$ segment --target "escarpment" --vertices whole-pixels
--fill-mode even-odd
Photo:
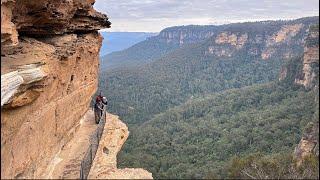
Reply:
[[[318,106],[316,108],[313,121],[309,122],[299,143],[294,152],[296,158],[299,164],[301,164],[305,157],[312,155],[319,156],[319,25],[314,25],[309,28],[309,32],[307,37],[305,40],[304,53],[302,58],[300,62],[303,66],[299,70],[294,83],[304,86],[306,90],[312,90],[315,95],[315,101]]]
[[[277,58],[284,59],[289,59],[297,56],[303,52],[303,40],[306,35],[310,24],[316,23],[317,18],[312,17],[310,18],[305,18],[289,21],[274,21],[238,23],[218,26],[184,26],[167,28],[161,31],[159,35],[155,37],[159,42],[163,42],[170,45],[176,45],[181,46],[194,43],[205,42],[206,40],[206,48],[204,51],[204,55],[216,57],[231,57],[241,53],[246,53],[249,57],[259,58],[263,60],[268,60]]]
[[[295,80],[295,83],[303,85],[306,89],[311,89],[318,85],[319,78],[319,30],[319,26],[311,26],[309,30],[308,36],[306,37],[305,42],[303,58],[303,63],[302,61],[303,66],[302,70]]]
[[[199,42],[203,40],[207,39],[213,35],[214,35],[217,28],[216,26],[207,26],[207,28],[204,28],[204,26],[183,26],[181,27],[175,27],[169,28],[162,30],[158,36],[159,40],[168,43],[176,44],[180,46],[191,43]]]
[[[98,83],[99,55],[102,38],[97,30],[111,27],[107,16],[98,12],[93,9],[94,0],[42,0],[38,1],[30,0],[1,0],[1,92],[1,178],[43,178],[48,177],[48,168],[54,158],[71,139],[80,127],[80,120],[88,111],[92,96],[96,92]],[[80,172],[80,163],[78,163],[79,168]],[[80,178],[76,176],[71,178]]]
[[[318,88],[319,84],[319,25],[311,25],[308,29],[307,34],[303,41],[304,42],[302,55],[298,57],[293,60],[286,66],[282,67],[280,74],[279,80],[282,81],[286,79],[292,83],[298,85],[302,85],[307,90],[314,90]]]
[[[265,25],[260,23],[261,27],[242,28],[235,29],[228,27],[217,32],[213,35],[208,43],[207,48],[204,53],[204,54],[208,56],[223,57],[230,57],[235,56],[240,53],[245,53],[248,57],[252,57],[257,59],[268,60],[277,58],[280,59],[289,59],[298,56],[303,50],[303,42],[302,40],[307,33],[307,30],[309,26],[309,22],[302,23],[297,20],[283,24],[279,23],[279,25],[275,28],[271,26],[266,26],[264,30],[264,28],[260,28]],[[269,24],[266,21],[265,24]]]
[[[292,85],[296,85],[301,86],[307,91],[311,91],[314,95],[314,100],[317,105],[314,115],[313,119],[310,119],[310,121],[305,128],[301,139],[299,143],[296,147],[294,151],[294,156],[297,161],[297,164],[300,165],[306,157],[312,155],[319,156],[319,24],[315,25],[311,25],[308,29],[307,35],[304,40],[304,51],[301,57],[295,58],[291,60],[281,69],[279,77],[279,82],[286,82]]]
[[[2,11],[1,18],[1,78],[2,82],[1,87],[1,176],[5,178],[37,178],[42,177],[42,172],[46,167],[55,153],[72,137],[68,135],[79,123],[80,118],[86,113],[92,96],[96,91],[98,80],[99,51],[102,39],[96,30],[110,27],[110,23],[106,16],[95,11],[92,7],[94,1],[90,0],[84,1],[75,0],[71,1],[49,0],[44,1],[1,0],[1,7]]]

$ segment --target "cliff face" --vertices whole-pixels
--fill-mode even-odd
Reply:
[[[173,27],[165,29],[155,38],[160,42],[164,42],[168,44],[172,44],[181,46],[192,43],[197,43],[203,41],[207,41],[206,49],[204,50],[204,54],[208,56],[225,57],[231,57],[243,52],[244,52],[249,56],[266,60],[277,58],[284,59],[289,59],[298,55],[303,52],[304,39],[308,33],[307,32],[310,25],[317,22],[317,18],[312,17],[310,18],[305,18],[289,21],[270,21],[251,23],[239,23],[217,26],[187,26]]]
[[[76,130],[77,125],[87,110],[92,96],[96,90],[98,82],[99,51],[102,39],[96,30],[110,26],[107,16],[96,12],[92,7],[94,0],[72,0],[68,1],[62,0],[42,0],[38,1],[22,0],[1,0],[1,7],[1,102],[1,178],[32,178],[41,177],[41,174],[54,154],[72,137],[71,132]]]
[[[209,38],[216,33],[216,27],[214,26],[208,26],[208,28],[206,29],[202,27],[204,26],[182,26],[180,27],[175,27],[164,29],[163,32],[162,30],[158,36],[159,40],[168,43],[176,44],[180,46],[181,46],[185,44],[200,42],[201,41]]]
[[[308,124],[302,137],[294,153],[299,165],[303,160],[304,158],[312,154],[319,156],[319,25],[315,25],[310,27],[308,36],[305,41],[304,54],[302,60],[302,69],[297,76],[294,83],[302,85],[308,90],[312,90],[315,95],[315,101],[318,106],[315,111],[314,120]]]
[[[132,67],[137,67],[156,61],[172,52],[192,46],[196,48],[201,48],[201,53],[204,57],[212,59],[217,58],[223,58],[236,57],[240,59],[244,57],[248,59],[264,60],[269,61],[280,59],[289,59],[303,53],[303,40],[306,36],[308,27],[312,24],[319,22],[319,17],[308,17],[299,19],[287,21],[269,21],[257,22],[237,23],[214,26],[215,25],[199,26],[195,25],[171,27],[163,30],[156,36],[151,37],[144,41],[138,43],[122,51],[112,53],[104,57],[105,61],[102,61],[102,67],[111,69],[115,68]]]
[[[298,77],[296,77],[295,82],[296,84],[300,84],[304,86],[308,89],[311,89],[318,85],[319,77],[319,30],[319,26],[314,26],[310,27],[308,35],[305,40],[304,50],[303,59],[303,67],[302,71]]]
[[[228,28],[224,29],[212,36],[211,40],[208,44],[204,54],[209,56],[224,57],[231,57],[244,51],[248,56],[265,60],[277,58],[284,59],[288,59],[297,56],[302,50],[303,44],[302,40],[307,33],[306,32],[308,24],[303,24],[299,22],[291,22],[288,24],[279,24],[277,27],[270,30],[262,31],[258,29],[254,30],[251,29],[239,30]]]
[[[301,139],[294,152],[294,154],[299,166],[304,159],[304,158],[312,154],[318,156],[319,156],[319,25],[313,25],[308,28],[308,33],[304,41],[304,48],[303,57],[292,60],[291,64],[283,67],[280,73],[279,81],[289,80],[289,83],[303,86],[307,91],[312,91],[315,97],[314,101],[315,101],[318,107],[315,109],[315,113],[313,118],[308,124],[305,129]]]

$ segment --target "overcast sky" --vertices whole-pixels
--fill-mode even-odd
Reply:
[[[143,32],[158,32],[167,27],[179,25],[184,25],[197,24],[201,25],[208,24],[222,24],[234,22],[253,21],[258,20],[291,19],[309,16],[319,16],[319,0],[96,0],[94,7],[99,11],[108,15],[109,19],[112,23],[111,28],[107,31],[120,31]]]

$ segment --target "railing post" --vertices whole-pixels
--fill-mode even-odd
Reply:
[[[90,163],[92,166],[92,144],[90,144]]]
[[[80,179],[82,179],[82,162],[81,160],[80,167]]]
[[[99,130],[100,130],[98,126],[96,135],[97,139],[97,143],[99,140]]]
[[[80,169],[80,179],[82,180],[83,178],[82,172],[83,170],[82,162],[81,160]]]

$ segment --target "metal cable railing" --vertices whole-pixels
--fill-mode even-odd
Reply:
[[[89,173],[98,148],[99,144],[104,128],[106,121],[106,106],[104,106],[103,111],[103,113],[101,117],[97,128],[94,132],[90,137],[90,141],[89,139],[90,144],[81,163],[80,172],[80,179],[87,179],[87,177]]]

